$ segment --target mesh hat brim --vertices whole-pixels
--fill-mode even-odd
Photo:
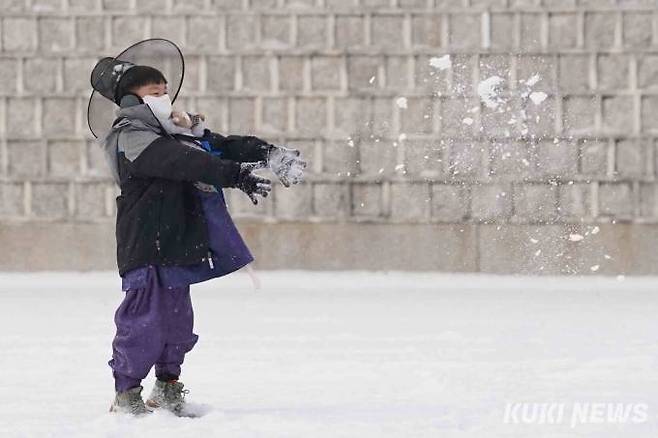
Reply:
[[[160,38],[154,38],[145,40],[132,45],[113,58],[104,58],[99,61],[92,72],[92,92],[88,103],[87,118],[89,129],[96,138],[102,137],[108,133],[114,121],[115,111],[118,107],[113,98],[114,86],[110,78],[113,72],[117,73],[117,65],[124,66],[123,72],[128,70],[131,65],[141,65],[153,67],[161,71],[167,80],[169,93],[173,103],[177,97],[184,79],[184,58],[180,49],[171,41]]]

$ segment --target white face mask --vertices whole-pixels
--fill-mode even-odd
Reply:
[[[172,110],[172,103],[169,94],[164,94],[160,96],[146,95],[141,98],[151,109],[156,117],[161,120],[166,120],[171,116]]]

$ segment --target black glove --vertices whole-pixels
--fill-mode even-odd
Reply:
[[[285,187],[290,187],[291,184],[297,184],[303,181],[303,172],[307,165],[306,161],[301,158],[299,150],[279,146],[269,145],[267,156],[267,164],[270,169],[279,179]]]
[[[254,204],[254,205],[259,204],[256,195],[267,197],[272,188],[270,180],[254,174],[253,171],[267,166],[266,161],[260,161],[258,162],[247,162],[239,163],[240,168],[238,174],[234,187],[239,189],[246,193]]]

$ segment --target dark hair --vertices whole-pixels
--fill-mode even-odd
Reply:
[[[136,66],[129,68],[124,74],[117,85],[117,89],[115,95],[115,100],[117,104],[120,104],[122,98],[127,94],[131,93],[134,89],[145,85],[154,84],[167,83],[167,81],[163,74],[158,69],[148,66],[136,65]]]

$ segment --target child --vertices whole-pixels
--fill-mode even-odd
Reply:
[[[191,416],[183,398],[187,391],[179,380],[184,357],[193,347],[199,337],[193,333],[193,311],[189,292],[191,284],[228,274],[252,262],[253,258],[228,214],[221,187],[233,187],[244,191],[256,205],[258,196],[266,197],[271,190],[270,180],[254,174],[254,170],[268,166],[286,187],[301,181],[306,164],[299,156],[299,151],[275,146],[253,136],[223,136],[204,128],[202,137],[173,135],[165,130],[160,120],[168,120],[172,113],[167,80],[161,71],[152,67],[122,60],[118,57],[99,60],[91,76],[94,91],[90,100],[89,124],[94,134],[98,133],[114,178],[122,190],[117,199],[117,257],[125,298],[115,313],[116,333],[110,365],[113,371],[116,394],[110,410],[138,415],[151,413],[151,408],[162,408],[181,416]],[[98,117],[99,95],[119,106],[110,129],[99,129],[108,122]],[[140,382],[146,376],[155,365],[156,384],[146,403],[142,399]],[[170,41],[155,39],[144,41],[172,45]],[[176,96],[181,84],[174,82]]]

